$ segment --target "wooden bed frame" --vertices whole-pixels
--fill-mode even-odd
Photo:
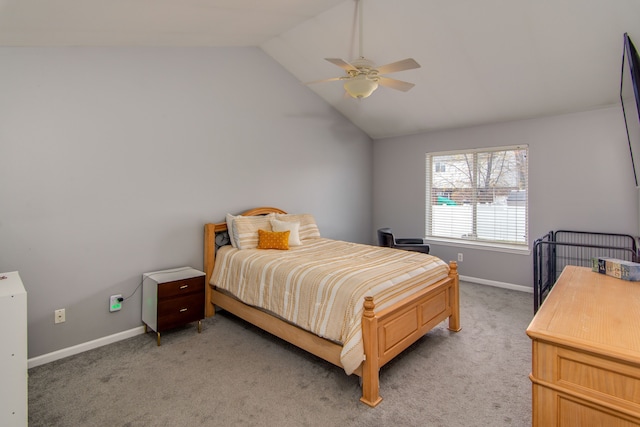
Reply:
[[[354,373],[362,378],[362,402],[372,407],[376,406],[382,399],[379,394],[379,371],[382,366],[391,360],[437,325],[448,318],[448,329],[456,332],[460,330],[459,301],[459,282],[456,262],[451,261],[449,276],[433,284],[408,298],[379,312],[375,312],[375,304],[372,297],[367,297],[364,303],[364,311],[362,325],[365,360]],[[341,346],[246,304],[217,290],[210,282],[215,262],[216,235],[227,230],[226,222],[205,224],[204,241],[204,265],[206,276],[206,317],[215,315],[215,305],[266,331],[315,355],[337,366],[342,367],[340,360]],[[271,213],[287,213],[281,209],[269,207],[260,207],[246,211],[241,215],[263,215]]]

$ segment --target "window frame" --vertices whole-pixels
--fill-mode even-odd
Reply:
[[[529,222],[529,148],[527,144],[519,144],[521,145],[499,146],[469,149],[429,152],[425,154],[425,235],[430,241],[452,246],[477,248],[512,253],[530,253],[529,248],[530,243]],[[467,239],[432,235],[433,207],[432,198],[439,195],[433,193],[434,171],[434,165],[443,161],[437,157],[456,155],[471,154],[475,156],[484,153],[507,151],[516,151],[525,150],[526,165],[525,170],[525,189],[526,193],[524,223],[525,240],[521,243],[509,241],[478,239]],[[473,221],[477,224],[478,218],[477,211],[473,217]],[[476,190],[480,181],[476,179]]]

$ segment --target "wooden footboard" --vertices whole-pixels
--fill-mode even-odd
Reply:
[[[374,407],[382,400],[379,393],[379,369],[441,322],[448,319],[448,328],[453,331],[460,331],[459,300],[459,282],[456,262],[451,261],[449,276],[431,285],[408,298],[376,313],[374,301],[371,297],[367,297],[364,303],[364,312],[362,323],[365,360],[354,373],[362,378],[362,402]],[[214,286],[209,284],[215,260],[216,234],[226,231],[226,223],[205,224],[204,267],[206,275],[206,304],[205,311],[207,318],[214,315],[216,306],[229,312],[268,332],[309,352],[337,366],[342,367],[340,360],[341,346],[331,341],[319,337],[298,327],[258,309],[251,307],[224,293],[217,291]],[[245,215],[260,215],[272,212],[286,213],[278,208],[256,208],[242,214]]]
[[[379,394],[379,369],[444,320],[449,319],[449,329],[456,332],[460,330],[459,305],[459,282],[457,270],[457,263],[452,261],[450,265],[450,276],[430,286],[421,292],[386,309],[376,313],[373,297],[366,297],[364,304],[365,309],[362,322],[365,357],[363,364],[362,375],[363,380],[361,401],[371,406],[375,406],[382,400]]]

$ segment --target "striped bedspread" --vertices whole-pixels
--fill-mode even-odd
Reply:
[[[218,251],[211,281],[214,285],[229,292],[247,304],[265,309],[298,326],[317,335],[342,344],[341,362],[347,374],[351,374],[364,360],[361,324],[365,296],[373,295],[377,310],[383,309],[438,280],[445,278],[449,271],[448,265],[438,258],[424,254],[321,238],[305,240],[304,245],[292,247],[288,250],[236,249],[226,245]]]

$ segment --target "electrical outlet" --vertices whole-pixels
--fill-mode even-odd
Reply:
[[[58,309],[54,311],[54,322],[55,324],[62,323],[66,321],[65,309],[64,308],[62,309]]]
[[[122,302],[123,300],[122,295],[118,294],[119,295],[112,295],[110,298],[110,306],[109,308],[110,312],[113,312],[121,310],[122,306]]]
[[[463,262],[463,253],[458,253],[458,262]]]

